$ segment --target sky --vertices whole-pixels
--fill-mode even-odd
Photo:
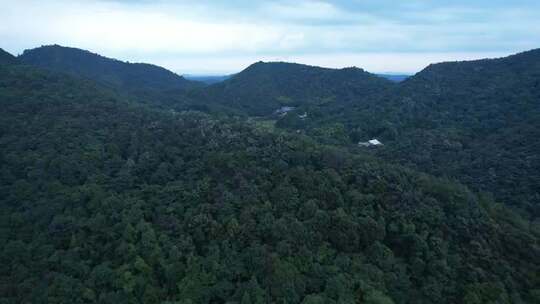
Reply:
[[[287,61],[336,68],[356,66],[375,73],[399,73],[412,74],[435,62],[499,57],[522,51],[540,47],[540,0],[349,0],[326,1],[294,0],[260,1],[252,0],[189,0],[183,1],[161,0],[152,1],[142,0],[0,0],[0,47],[15,55],[42,45],[57,44],[84,49],[124,61],[154,63],[180,74],[214,75],[236,73],[255,61]]]

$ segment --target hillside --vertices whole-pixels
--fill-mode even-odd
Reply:
[[[100,84],[26,66],[0,66],[0,244],[0,301],[7,303],[226,303],[355,303],[533,303],[539,300],[539,230],[486,197],[479,197],[463,186],[340,149],[318,144],[306,136],[269,133],[239,119],[218,119],[197,112],[167,113],[127,102]]]
[[[540,216],[540,143],[534,138],[540,138],[540,50],[534,50],[504,58],[466,62],[444,63],[430,66],[403,84],[398,92],[397,103],[406,99],[408,104],[413,104],[414,111],[400,107],[396,115],[402,123],[401,132],[410,144],[398,144],[390,149],[389,157],[393,158],[397,155],[401,162],[408,158],[405,163],[413,164],[421,170],[454,177],[478,190],[485,190],[495,193],[498,200],[524,208],[534,216]]]
[[[537,139],[540,135],[540,50],[533,50],[504,58],[461,62],[450,62],[431,65],[416,75],[397,85],[395,89],[363,101],[343,111],[323,111],[314,108],[310,119],[300,123],[287,121],[287,116],[277,125],[287,127],[304,128],[308,133],[319,137],[323,134],[335,134],[341,129],[343,145],[378,137],[386,145],[382,148],[371,151],[385,159],[440,176],[446,176],[459,180],[476,190],[494,193],[497,200],[521,208],[534,217],[540,216],[540,147]]]
[[[310,105],[344,104],[358,101],[365,96],[383,91],[393,86],[392,82],[357,68],[331,69],[298,64],[279,62],[258,62],[230,78],[224,81],[205,88],[203,93],[195,96],[197,98],[223,104],[236,109],[240,109],[251,115],[262,116],[271,114],[282,106],[291,106],[296,107]]]
[[[12,64],[16,63],[17,59],[14,56],[0,48],[0,64]]]
[[[23,62],[46,67],[99,81],[127,98],[179,111],[193,109],[220,115],[260,116],[278,119],[276,126],[305,133],[323,143],[347,146],[373,138],[381,139],[385,145],[379,149],[367,151],[387,160],[438,176],[451,178],[466,184],[476,191],[486,191],[494,194],[496,200],[518,208],[534,218],[540,216],[540,149],[538,141],[532,139],[540,137],[540,107],[538,102],[540,94],[540,50],[533,50],[504,58],[433,64],[417,74],[400,83],[392,82],[357,68],[331,69],[281,62],[258,62],[230,78],[209,86],[197,88],[185,79],[156,66],[125,63],[80,50],[53,46],[48,46],[25,52],[20,58]],[[294,111],[280,117],[274,113],[283,106]]]
[[[21,62],[35,66],[61,72],[65,72],[74,75],[85,77],[119,89],[122,91],[138,97],[159,98],[165,98],[163,94],[172,91],[177,93],[190,89],[201,86],[201,83],[188,80],[172,72],[161,67],[149,64],[139,63],[130,63],[104,57],[84,50],[56,45],[49,45],[29,50],[25,50],[23,54],[18,57]]]

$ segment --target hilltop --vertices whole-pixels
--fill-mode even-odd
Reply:
[[[334,103],[341,104],[353,102],[364,96],[381,92],[391,87],[394,83],[358,68],[331,69],[292,63],[278,62],[257,62],[226,80],[208,87],[199,97],[244,111],[250,115],[269,115],[282,106],[298,106],[315,104],[322,105]]]
[[[85,50],[57,45],[49,45],[25,51],[17,58],[23,63],[55,71],[63,72],[93,80],[117,89],[128,94],[145,99],[164,99],[169,92],[179,93],[191,89],[202,86],[202,83],[188,80],[164,68],[155,65],[142,63],[131,63],[105,57]]]

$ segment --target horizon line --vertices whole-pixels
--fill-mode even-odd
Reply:
[[[354,67],[378,75],[412,76],[426,68],[428,65],[450,62],[463,62],[488,59],[498,59],[537,49],[537,48],[519,51],[507,52],[472,53],[462,52],[445,52],[431,53],[427,52],[415,53],[408,52],[398,53],[394,52],[388,53],[366,53],[368,52],[344,54],[342,57],[369,57],[371,54],[374,57],[391,56],[397,59],[413,55],[417,56],[426,55],[425,57],[447,55],[455,55],[448,59],[430,61],[421,68],[400,70],[398,69],[371,69],[362,67],[354,64],[344,65],[318,63],[313,61],[324,61],[319,58],[319,60],[313,59],[308,62],[301,60],[287,60],[287,58],[280,59],[276,58],[268,61],[268,57],[260,56],[258,60],[251,60],[249,64],[239,64],[239,69],[192,69],[186,68],[182,69],[176,68],[166,64],[159,60],[138,60],[140,59],[130,60],[122,59],[118,56],[104,55],[102,52],[75,46],[68,46],[56,43],[51,43],[32,48],[26,49],[16,55],[8,51],[4,48],[0,48],[13,56],[18,57],[22,55],[25,51],[30,50],[53,46],[75,49],[83,51],[109,59],[131,64],[148,64],[157,66],[170,71],[180,76],[203,77],[228,76],[240,73],[248,67],[258,62],[271,63],[279,62],[304,65],[329,69],[340,69]],[[209,61],[214,60],[219,57],[213,56],[207,56],[200,59]],[[312,54],[304,55],[286,56],[299,58],[303,56],[308,59]],[[326,54],[318,54],[314,56],[326,57]],[[340,58],[340,56],[332,56],[332,58]],[[470,56],[474,54],[478,56]]]

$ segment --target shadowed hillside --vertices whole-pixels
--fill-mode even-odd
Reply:
[[[116,88],[123,92],[139,97],[146,97],[146,99],[165,99],[170,91],[179,94],[183,91],[199,87],[201,83],[188,80],[170,71],[155,65],[140,63],[130,63],[108,58],[80,49],[64,47],[56,45],[52,45],[24,51],[19,57],[21,62],[35,66],[85,77]]]
[[[0,48],[0,64],[13,64],[17,62],[17,61],[16,57],[15,57],[9,53]]]
[[[540,147],[537,139],[540,135],[540,50],[533,50],[504,58],[434,64],[388,91],[355,104],[345,110],[332,111],[314,108],[310,119],[299,122],[285,116],[278,125],[287,127],[300,128],[324,141],[329,137],[323,134],[339,134],[331,138],[341,138],[342,145],[374,138],[381,139],[385,147],[371,151],[389,160],[440,176],[455,178],[477,190],[493,192],[497,200],[526,210],[534,216],[540,215]]]
[[[0,301],[7,303],[226,303],[484,303],[495,302],[534,303],[538,298],[540,256],[537,229],[503,207],[457,183],[391,165],[361,153],[352,154],[343,149],[322,145],[303,135],[270,133],[240,119],[220,119],[196,112],[167,112],[128,102],[100,84],[26,66],[2,65],[0,69],[0,244]]]
[[[357,68],[331,69],[298,64],[279,62],[273,62],[267,63],[259,62],[250,66],[241,72],[222,82],[211,86],[205,89],[203,96],[196,96],[215,102],[222,103],[230,107],[242,110],[251,115],[269,115],[282,106],[291,106],[295,107],[314,104],[318,105],[351,103],[359,100],[364,96],[380,92],[391,87],[393,83],[387,80],[369,73]]]

